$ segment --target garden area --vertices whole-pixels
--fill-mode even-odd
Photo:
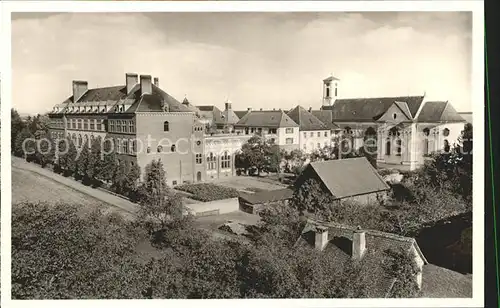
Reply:
[[[222,186],[211,183],[198,183],[196,184],[185,184],[177,186],[176,185],[176,189],[182,191],[186,192],[190,194],[190,198],[203,202],[207,202],[226,199],[232,198],[236,198],[240,195],[236,189]]]

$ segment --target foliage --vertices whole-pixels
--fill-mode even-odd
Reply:
[[[58,164],[61,170],[67,175],[73,175],[76,170],[76,166],[77,150],[75,145],[72,140],[68,138],[69,139],[61,140],[59,143],[58,151],[59,155],[58,160]]]
[[[176,187],[176,189],[187,192],[192,194],[191,198],[201,201],[206,202],[225,199],[234,198],[238,197],[240,195],[236,189],[222,186],[210,183],[197,183],[195,184],[184,184]]]
[[[388,274],[396,280],[390,292],[390,297],[395,298],[408,298],[417,297],[420,292],[416,280],[416,276],[421,272],[417,265],[412,252],[408,250],[404,250],[388,250],[385,252],[387,256],[387,260],[385,269]]]
[[[141,281],[142,271],[141,266],[134,260],[135,248],[139,238],[140,230],[132,228],[118,216],[102,215],[99,211],[88,214],[79,213],[76,206],[68,204],[55,205],[26,203],[13,206],[12,225],[12,296],[16,299],[63,299],[86,298],[140,298],[144,287]]]
[[[56,150],[56,141],[51,138],[49,134],[41,133],[37,138],[37,146],[35,154],[35,161],[42,166],[43,169],[47,164],[51,164],[54,162]]]
[[[11,146],[13,150],[13,153],[17,156],[22,156],[21,152],[17,151],[20,149],[16,149],[17,138],[20,132],[24,130],[26,127],[27,129],[26,124],[22,119],[19,114],[15,109],[11,109]],[[25,139],[19,138],[23,141]],[[29,132],[29,128],[27,131]]]
[[[296,188],[290,202],[290,206],[296,209],[300,214],[313,213],[320,217],[328,217],[329,213],[334,202],[333,196],[323,188],[321,184],[316,178],[307,178],[300,186]]]
[[[14,148],[14,155],[18,156],[19,157],[26,157],[27,152],[28,153],[34,153],[36,148],[36,145],[34,141],[32,142],[25,142],[26,139],[30,139],[30,138],[34,140],[34,137],[32,133],[27,128],[23,128],[16,137],[14,143],[13,150]],[[24,146],[23,148],[23,144],[24,142]]]
[[[259,176],[261,172],[272,172],[279,171],[281,163],[281,159],[282,153],[279,149],[279,147],[267,141],[263,138],[257,135],[252,137],[243,145],[241,150],[236,154],[235,161],[235,168],[242,169],[247,173],[253,174],[255,171]]]
[[[121,160],[118,164],[114,171],[114,175],[112,181],[112,189],[117,193],[129,197],[137,193],[138,187],[138,183],[140,176],[140,168],[136,165],[129,162],[125,160]]]

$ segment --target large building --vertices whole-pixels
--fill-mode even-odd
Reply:
[[[51,133],[54,138],[71,138],[79,147],[89,139],[111,139],[120,159],[139,166],[144,173],[145,166],[155,159],[162,159],[169,184],[176,185],[188,182],[200,182],[235,175],[235,154],[250,137],[258,134],[287,151],[300,150],[308,154],[341,139],[348,142],[354,151],[364,146],[372,150],[378,162],[411,169],[415,169],[424,162],[426,154],[450,148],[457,139],[463,129],[465,121],[449,102],[424,102],[425,96],[411,96],[349,99],[339,98],[339,79],[332,76],[323,81],[323,102],[320,110],[304,109],[300,105],[289,111],[277,110],[256,110],[234,111],[230,101],[226,99],[224,111],[214,106],[195,106],[185,98],[181,103],[159,87],[159,79],[148,75],[126,74],[124,85],[88,89],[88,81],[73,81],[71,96],[61,103],[54,106],[49,116],[51,120]]]
[[[395,166],[401,166],[413,170],[422,165],[427,155],[433,152],[446,151],[456,142],[462,131],[466,122],[448,101],[425,101],[425,95],[419,96],[378,97],[370,98],[339,98],[339,79],[332,76],[323,80],[323,101],[321,110],[311,112],[321,115],[327,119],[331,118],[333,123],[340,129],[343,140],[349,141],[353,150],[363,147],[372,149],[377,158],[377,162]],[[332,113],[329,118],[326,113]]]
[[[173,186],[188,182],[198,182],[234,175],[234,155],[248,137],[244,136],[221,134],[214,137],[206,133],[206,126],[196,109],[190,107],[186,99],[182,104],[159,87],[159,80],[148,75],[126,74],[125,85],[89,89],[87,81],[73,81],[72,88],[73,92],[71,96],[60,104],[55,105],[49,116],[51,120],[51,135],[55,138],[71,138],[78,147],[87,141],[96,139],[112,141],[113,149],[118,153],[119,159],[138,165],[143,173],[147,164],[153,160],[162,159],[168,183]]]

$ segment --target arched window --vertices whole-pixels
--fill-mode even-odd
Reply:
[[[170,122],[166,121],[164,123],[164,132],[168,132],[169,130],[169,123]]]
[[[216,158],[213,153],[210,153],[207,157],[207,169],[210,170],[214,170],[216,167]]]
[[[398,138],[396,142],[397,147],[396,150],[396,154],[397,156],[401,156],[402,148],[402,143],[401,139]]]
[[[446,138],[444,141],[444,150],[446,153],[450,152],[450,145],[448,140]]]
[[[389,139],[387,139],[386,142],[385,155],[391,155],[391,140]]]
[[[176,145],[172,145],[171,148],[171,152],[175,152],[176,150]]]
[[[221,167],[222,169],[226,169],[231,168],[231,157],[227,151],[226,150],[221,158]]]
[[[160,153],[163,151],[163,148],[160,144],[157,148],[157,152]]]
[[[430,132],[430,129],[429,128],[425,128],[424,127],[423,132],[426,137],[429,136]]]

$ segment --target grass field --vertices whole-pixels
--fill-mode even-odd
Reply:
[[[92,197],[86,194],[81,193],[67,186],[61,184],[46,177],[30,171],[16,168],[12,168],[12,204],[14,205],[23,202],[44,202],[53,204],[60,203],[68,203],[82,205],[82,210],[86,210],[90,211],[99,208],[105,212],[112,211],[126,213],[119,209]]]

